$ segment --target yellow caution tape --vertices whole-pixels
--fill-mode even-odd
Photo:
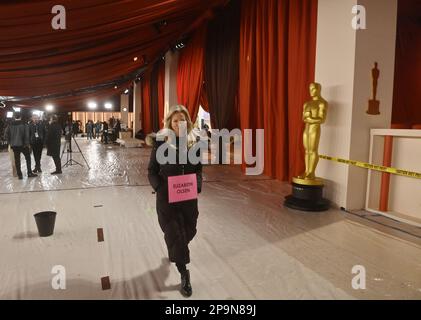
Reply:
[[[375,165],[363,162],[350,160],[321,155],[318,156],[322,159],[323,159],[327,160],[355,166],[367,169],[375,170],[376,171],[388,173],[412,178],[421,179],[421,173],[404,170],[399,169],[390,167]]]

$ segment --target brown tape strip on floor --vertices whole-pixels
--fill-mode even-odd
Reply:
[[[97,230],[97,234],[98,242],[103,242],[104,240],[104,235],[103,230],[102,228],[98,228]]]
[[[102,291],[103,290],[107,290],[111,289],[110,279],[109,276],[108,276],[101,278]]]

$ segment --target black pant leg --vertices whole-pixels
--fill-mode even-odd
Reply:
[[[20,155],[22,151],[22,147],[12,147],[14,154],[16,170],[18,176],[22,176],[21,165]]]
[[[29,147],[23,147],[23,151],[22,151],[24,155],[26,160],[27,170],[27,171],[28,176],[31,172],[32,174],[31,161],[30,151]]]
[[[197,199],[184,202],[181,205],[182,212],[184,220],[184,229],[187,240],[188,243],[193,240],[193,239],[197,232],[197,221],[199,213],[198,210],[198,203]]]
[[[32,152],[34,157],[35,163],[35,168],[37,168],[37,149],[36,144],[31,144]]]
[[[33,155],[34,153],[35,165],[36,169],[41,169],[41,162],[40,164],[42,152],[43,146],[42,144],[37,143],[32,145]]]
[[[38,144],[37,149],[37,165],[38,169],[41,169],[41,160],[42,156],[43,144]]]
[[[56,167],[56,171],[59,172],[63,171],[62,170],[61,165],[61,161],[60,156],[57,155],[53,157],[54,162]]]

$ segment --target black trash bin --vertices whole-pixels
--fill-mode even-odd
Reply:
[[[47,237],[52,235],[54,231],[55,222],[56,216],[56,212],[50,211],[43,211],[45,212],[41,212],[34,214],[35,220],[37,225],[38,231],[40,237]]]

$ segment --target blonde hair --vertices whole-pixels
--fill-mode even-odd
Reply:
[[[168,113],[164,120],[164,128],[174,130],[171,126],[172,117],[177,113],[181,113],[184,114],[187,124],[187,135],[189,135],[193,128],[193,126],[188,110],[182,105],[175,105],[170,108]]]
[[[163,121],[164,127],[160,132],[165,134],[165,131],[169,130],[173,131],[171,124],[173,116],[178,113],[182,113],[185,117],[187,125],[186,124],[187,130],[187,145],[190,149],[196,142],[196,135],[193,130],[193,124],[187,108],[182,105],[175,105],[170,108],[168,113]],[[152,145],[152,137],[156,137],[156,134],[147,135],[146,142],[147,145]]]

